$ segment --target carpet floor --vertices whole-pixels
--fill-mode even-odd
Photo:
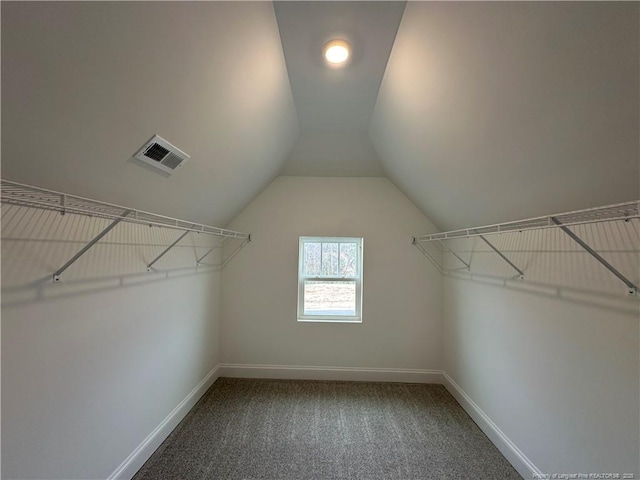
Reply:
[[[219,378],[135,476],[133,480],[266,479],[370,480],[385,479],[521,479],[518,474],[442,385]]]

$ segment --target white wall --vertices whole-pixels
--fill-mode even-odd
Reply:
[[[219,272],[193,269],[195,252],[202,253],[210,237],[198,234],[184,239],[175,250],[157,264],[159,269],[170,273],[145,273],[145,264],[181,233],[169,230],[121,224],[63,274],[62,284],[53,284],[49,276],[107,224],[104,220],[2,206],[2,478],[29,478],[102,479],[108,477],[218,363]]]
[[[283,177],[276,179],[230,224],[230,228],[251,232],[253,240],[223,271],[221,344],[223,362],[237,364],[359,367],[380,368],[440,369],[441,343],[441,310],[442,280],[411,244],[411,236],[434,229],[429,222],[409,200],[386,178]],[[364,236],[363,324],[298,323],[296,319],[298,236]]]
[[[221,273],[192,266],[211,243],[211,238],[192,234],[158,264],[159,273],[145,274],[145,265],[179,234],[166,229],[120,225],[64,274],[62,284],[53,284],[49,275],[108,223],[103,220],[2,206],[2,478],[106,478],[220,361],[226,364],[444,370],[543,473],[633,473],[639,477],[639,301],[623,297],[624,286],[575,248],[560,232],[498,240],[498,246],[524,252],[508,254],[526,270],[525,281],[500,282],[484,278],[443,278],[409,241],[411,237],[434,229],[416,207],[385,178],[279,177],[234,220],[229,228],[252,232],[253,238]],[[362,324],[296,323],[298,236],[364,236],[364,299]],[[601,226],[576,230],[600,250],[617,237],[607,257],[637,282],[637,224],[629,223],[610,231]],[[475,248],[473,266],[495,274],[506,267],[483,248]]]
[[[447,277],[444,284],[444,323],[443,328],[444,370],[542,473],[634,473],[638,479],[639,469],[639,312],[637,299],[625,297],[626,287],[601,266],[567,244],[561,231],[549,231],[544,242],[539,232],[519,240],[530,251],[525,254],[508,254],[520,265],[525,267],[525,280],[502,282],[480,277],[469,279]],[[634,236],[624,232],[634,228],[629,224],[605,226],[581,227],[581,234],[591,243],[604,248],[604,238],[618,250],[603,254],[633,280],[638,281],[638,255],[629,252],[637,249],[637,224]]]

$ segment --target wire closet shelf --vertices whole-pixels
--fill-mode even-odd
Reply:
[[[442,262],[437,260],[443,255],[450,255],[462,263],[467,271],[471,271],[470,260],[465,260],[460,251],[456,251],[455,240],[477,237],[517,273],[520,279],[524,279],[524,271],[511,261],[500,248],[487,238],[493,235],[505,234],[548,229],[560,229],[574,242],[617,277],[627,286],[627,294],[636,295],[638,291],[638,286],[619,271],[569,227],[619,221],[627,221],[640,218],[640,200],[568,212],[488,225],[435,233],[421,236],[413,237],[412,243],[427,257],[443,275],[460,269],[448,270]]]
[[[191,232],[209,235],[222,238],[223,245],[226,240],[240,240],[240,244],[221,262],[223,267],[247,243],[252,240],[250,234],[178,219],[117,205],[28,185],[6,180],[0,178],[0,195],[2,204],[66,213],[111,220],[110,224],[91,240],[76,254],[53,274],[53,282],[60,282],[62,273],[66,270],[121,222],[172,229],[184,232],[174,242],[147,264],[147,272],[153,271],[153,266]],[[212,247],[203,255],[197,259],[197,265],[209,265],[202,262],[217,247]]]
[[[502,223],[437,233],[416,237],[414,241],[418,243],[486,235],[550,228],[557,228],[561,225],[570,226],[619,220],[626,220],[634,218],[640,218],[640,201],[629,202],[581,210]]]
[[[115,220],[119,221],[200,233],[222,237],[249,239],[249,234],[187,221],[86,198],[1,179],[0,183],[1,203],[34,208]]]

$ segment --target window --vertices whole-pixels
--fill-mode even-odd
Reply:
[[[300,237],[299,244],[298,307],[298,321],[355,322],[362,322],[362,255],[363,239],[342,237]]]

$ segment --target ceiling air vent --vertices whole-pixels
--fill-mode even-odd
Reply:
[[[169,174],[182,167],[186,161],[190,158],[187,154],[157,135],[154,135],[133,157]]]

